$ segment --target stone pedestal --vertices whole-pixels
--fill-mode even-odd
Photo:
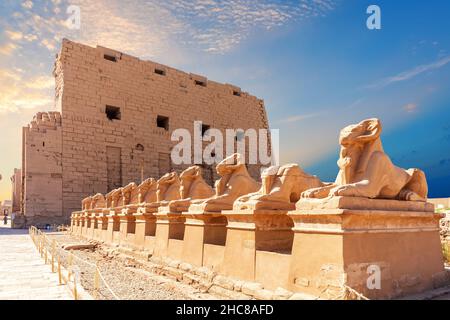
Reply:
[[[88,219],[89,219],[87,231],[86,236],[89,239],[94,239],[94,234],[96,227],[96,220],[97,220],[95,211],[94,213],[93,211],[89,216]]]
[[[153,253],[155,245],[156,225],[156,218],[154,214],[157,210],[157,208],[143,205],[136,208],[136,213],[134,213],[135,221],[135,229],[134,246],[138,249],[147,251]]]
[[[251,281],[256,280],[256,254],[257,250],[268,252],[283,253],[290,253],[293,237],[292,229],[293,225],[292,221],[287,215],[287,211],[279,210],[260,210],[246,209],[244,210],[236,210],[222,211],[228,222],[226,243],[223,264],[221,270],[226,275],[240,279]]]
[[[108,222],[107,232],[105,241],[110,244],[114,244],[118,245],[120,242],[120,218],[117,214],[115,210],[109,210],[109,214],[107,214]]]
[[[71,224],[70,222],[70,230],[71,234],[76,234],[76,230],[77,216],[77,212],[73,212],[71,215],[70,220]]]
[[[304,292],[327,298],[343,299],[343,287],[347,286],[372,299],[381,298],[392,298],[424,291],[442,285],[446,279],[439,235],[439,220],[442,215],[434,213],[434,206],[428,203],[348,197],[332,197],[325,199],[301,199],[297,204],[297,209],[289,213],[295,224],[293,229],[295,233],[289,276],[288,289],[298,292]]]
[[[74,212],[71,216],[71,233],[75,235],[79,235],[81,231],[80,226],[81,228],[80,214],[81,216],[82,212]]]
[[[222,259],[218,260],[215,253],[214,255],[215,246],[222,247],[217,250],[223,249],[225,245],[227,229],[226,231],[227,219],[219,212],[201,212],[197,213],[185,212],[182,215],[186,218],[185,223],[184,240],[182,256],[182,260],[191,264],[198,266],[206,266],[211,267],[214,269],[221,265]],[[211,251],[211,255],[207,253]],[[206,249],[206,256],[205,253],[205,245]]]
[[[155,213],[156,219],[156,234],[154,255],[158,257],[168,257],[180,260],[182,255],[182,251],[184,234],[184,229],[185,218],[181,212],[171,212],[169,207],[159,207],[157,213]]]
[[[80,235],[84,237],[88,236],[87,235],[87,229],[89,225],[90,221],[90,220],[88,217],[88,213],[86,212],[82,214],[80,218],[81,225],[80,228]]]
[[[134,247],[135,231],[136,223],[136,219],[132,212],[126,208],[124,208],[118,216],[119,216],[120,222],[120,238],[119,243],[120,241],[121,246],[130,247]]]
[[[99,213],[96,218],[97,227],[94,231],[94,239],[100,241],[106,241],[106,233],[108,225],[108,218],[103,215],[103,213]]]

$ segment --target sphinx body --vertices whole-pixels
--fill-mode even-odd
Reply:
[[[240,196],[256,192],[261,187],[260,183],[256,182],[249,174],[241,155],[236,153],[222,160],[216,167],[216,171],[221,177],[215,184],[215,195],[205,200],[193,200],[189,210],[200,211],[213,211],[228,210],[232,209],[234,201]]]
[[[91,209],[101,209],[105,208],[106,204],[106,202],[105,198],[102,193],[98,193],[92,197],[91,205]]]
[[[215,193],[213,189],[205,181],[202,176],[202,172],[201,167],[197,166],[191,166],[182,172],[179,177],[180,181],[180,186],[179,190],[180,194],[180,200],[171,200],[168,204],[170,211],[180,211],[187,210],[193,200],[204,199],[212,197]]]
[[[130,203],[132,192],[136,190],[138,186],[137,185],[136,183],[132,182],[130,183],[124,187],[121,188],[121,195],[119,201],[119,206],[121,206],[123,207],[129,204],[131,204]]]
[[[305,172],[296,164],[288,164],[283,166],[273,166],[266,169],[261,173],[262,185],[258,192],[253,193],[239,197],[234,203],[233,208],[237,210],[249,209],[290,210],[295,208],[295,204],[300,198],[302,192],[309,189],[326,186],[315,176],[310,175]]]
[[[122,192],[121,188],[116,188],[118,189],[115,189],[106,194],[105,198],[106,200],[106,204],[105,208],[110,209],[115,208],[119,205],[121,196],[122,196]]]
[[[153,178],[149,178],[145,180],[141,183],[141,184],[132,189],[130,193],[130,198],[128,204],[128,206],[134,206],[144,202],[147,194],[152,188],[152,186],[155,191],[155,200],[156,198],[156,180]]]
[[[160,178],[157,183],[156,201],[156,205],[158,206],[164,203],[167,203],[172,200],[176,200],[180,199],[180,191],[179,193],[180,185],[179,175],[175,172],[167,173]]]
[[[302,193],[302,197],[309,198],[324,198],[330,196],[363,197],[377,199],[391,199],[415,201],[426,201],[428,190],[426,178],[424,172],[414,168],[406,170],[395,166],[383,149],[380,137],[382,129],[380,120],[374,118],[365,120],[357,124],[348,126],[341,130],[340,137],[340,157],[337,163],[340,170],[334,183],[327,186],[308,190]]]
[[[82,201],[82,211],[88,210],[91,209],[92,198],[94,197],[90,196],[85,198]]]
[[[152,178],[149,178],[141,184],[139,192],[138,201],[138,203],[152,203],[157,201],[157,188],[158,184],[156,179]]]

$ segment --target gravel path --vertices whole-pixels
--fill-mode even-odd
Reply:
[[[160,276],[140,268],[139,264],[132,259],[120,257],[114,257],[109,254],[106,247],[99,246],[94,250],[75,250],[71,251],[76,256],[93,264],[97,263],[102,275],[113,291],[120,299],[127,300],[177,300],[200,299],[218,299],[210,294],[202,293],[192,287],[166,277]],[[94,288],[94,281],[95,267],[83,263],[75,259],[74,260],[79,267],[73,270],[79,274],[83,288],[95,298],[101,300],[111,300],[115,298],[100,280],[101,285],[98,293]],[[87,241],[62,233],[48,233],[49,239],[54,239],[61,245],[87,243]],[[66,250],[61,250],[63,257],[61,261],[64,267],[67,267],[69,254]]]

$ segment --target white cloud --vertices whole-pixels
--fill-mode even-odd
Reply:
[[[181,56],[180,50],[187,49],[200,50],[211,53],[225,53],[233,49],[258,30],[270,30],[297,20],[324,15],[335,8],[334,0],[309,0],[287,1],[265,0],[188,0],[168,1],[150,0],[146,1],[132,0],[127,1],[111,0],[53,0],[44,7],[48,12],[55,13],[48,16],[39,15],[38,5],[34,11],[25,11],[16,16],[16,20],[23,26],[22,37],[29,41],[37,40],[50,51],[55,51],[55,44],[44,40],[56,37],[58,42],[64,37],[94,45],[99,44],[142,57],[165,57],[168,55]],[[64,25],[67,18],[66,9],[69,4],[79,6],[81,10],[81,30],[70,30]],[[22,5],[28,8],[33,8],[33,2],[25,1]]]
[[[367,86],[367,88],[381,88],[387,86],[391,84],[408,80],[413,78],[423,73],[441,68],[448,64],[450,61],[450,55],[440,59],[434,62],[428,64],[420,65],[409,70],[400,73],[394,76],[389,77],[382,80],[374,84]]]
[[[163,2],[162,6],[166,8],[187,25],[183,39],[187,44],[196,45],[207,52],[222,53],[229,51],[244,40],[257,28],[269,30],[283,25],[293,20],[324,15],[334,8],[334,0],[302,0],[294,2],[235,0],[224,1],[216,0],[181,0],[174,2]]]
[[[417,104],[411,103],[408,104],[404,106],[403,105],[403,110],[404,110],[408,113],[414,113],[417,109]]]
[[[30,42],[37,40],[37,36],[33,34],[26,34],[28,35],[24,35],[24,39]]]
[[[54,41],[51,39],[44,39],[41,41],[41,45],[42,45],[48,49],[49,51],[53,51],[56,50],[56,45],[55,41]]]
[[[33,2],[30,0],[26,0],[28,1],[24,1],[22,4],[22,8],[23,7],[27,9],[31,9],[33,6]]]
[[[278,121],[278,123],[293,123],[303,121],[312,118],[317,117],[321,115],[321,113],[310,113],[312,114],[297,115],[291,116],[284,119]]]

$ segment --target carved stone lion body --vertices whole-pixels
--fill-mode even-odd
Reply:
[[[203,200],[194,200],[191,206],[193,210],[214,211],[227,210],[232,209],[233,203],[240,196],[255,192],[262,186],[250,176],[241,155],[236,153],[222,160],[216,167],[216,171],[221,177],[215,184],[215,195],[209,199]]]
[[[139,185],[134,184],[136,183],[130,183],[126,188],[122,188],[122,192],[121,201],[123,201],[124,205],[116,210],[121,210],[121,215],[132,215],[136,213],[139,207],[145,200],[149,200],[152,203],[156,202],[157,183],[155,179],[151,178],[148,178]]]
[[[334,184],[325,187],[308,190],[303,193],[301,197],[318,198],[324,198],[328,196],[341,196],[420,201],[426,201],[428,189],[425,175],[420,169],[410,169],[406,170],[395,166],[383,150],[380,135],[382,130],[381,123],[378,119],[368,119],[357,124],[348,126],[341,131],[340,136],[341,151],[340,158],[337,163],[340,169]]]
[[[180,179],[180,188],[179,190],[181,199],[175,200],[170,201],[169,206],[172,211],[179,211],[183,209],[186,210],[189,206],[193,200],[210,198],[215,194],[214,190],[206,183],[202,176],[202,172],[201,167],[197,166],[191,166],[182,172],[179,177]]]
[[[158,181],[153,178],[149,178],[140,185],[143,185],[140,191],[140,198],[139,203],[153,203],[157,201],[157,189],[158,183],[156,182]]]
[[[121,198],[122,194],[121,188],[118,188],[111,191],[105,196],[106,200],[106,208],[114,208],[118,206]]]
[[[119,202],[120,207],[121,206],[125,206],[129,204],[130,204],[131,199],[131,195],[133,191],[137,189],[138,186],[133,182],[130,183],[124,187],[121,188],[121,194]]]
[[[85,198],[82,201],[82,211],[89,210],[91,209],[92,198],[94,197],[90,196]]]
[[[153,185],[155,192],[155,201],[156,199],[156,180],[153,178],[149,178],[145,180],[141,183],[141,184],[132,189],[130,195],[129,205],[136,205],[141,203],[144,202],[147,193],[152,187]]]
[[[262,183],[262,188],[257,192],[239,197],[234,203],[233,208],[239,210],[250,208],[255,209],[280,209],[287,210],[295,208],[295,204],[300,198],[302,192],[309,189],[314,188],[321,187],[325,185],[315,176],[310,175],[306,173],[296,164],[288,164],[283,166],[273,166],[266,169],[261,173]]]
[[[157,202],[160,203],[166,201],[176,200],[180,199],[180,181],[177,172],[171,172],[167,173],[160,178],[157,183]]]
[[[92,197],[91,205],[91,209],[96,209],[105,208],[106,204],[106,201],[104,195],[100,193],[98,193]]]

